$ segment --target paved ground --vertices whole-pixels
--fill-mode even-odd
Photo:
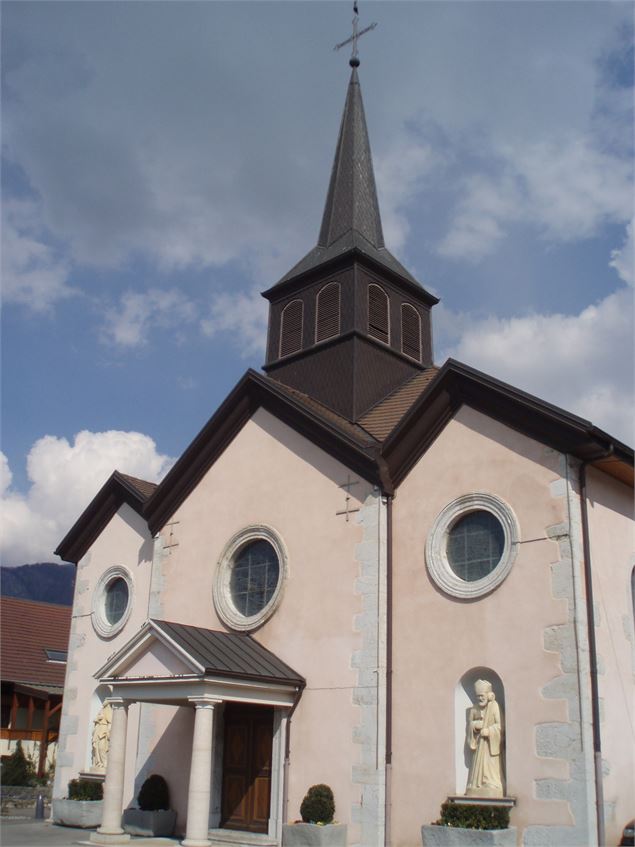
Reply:
[[[3,847],[72,847],[89,844],[90,830],[58,826],[47,821],[35,820],[31,818],[23,818],[1,817],[0,822],[0,834]],[[131,838],[130,844],[142,844],[146,847],[175,847],[179,844],[179,840],[162,838],[158,839],[142,838]]]

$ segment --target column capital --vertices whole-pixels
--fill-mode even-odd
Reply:
[[[219,699],[211,697],[207,695],[200,696],[192,696],[187,698],[188,702],[197,709],[202,709],[206,708],[213,709],[216,705],[220,705],[223,701]]]
[[[123,708],[127,709],[130,704],[129,702],[120,697],[108,697],[104,699],[104,704],[109,704],[113,708]]]

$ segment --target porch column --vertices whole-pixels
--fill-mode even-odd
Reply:
[[[119,698],[111,698],[106,701],[112,706],[112,721],[110,730],[108,754],[104,787],[102,823],[95,833],[91,834],[91,841],[100,844],[121,843],[129,840],[130,836],[125,834],[121,826],[123,798],[128,709],[128,703]]]
[[[209,847],[210,843],[208,838],[211,786],[214,706],[223,702],[209,697],[187,698],[195,707],[195,717],[188,797],[186,836],[182,843],[183,847]]]

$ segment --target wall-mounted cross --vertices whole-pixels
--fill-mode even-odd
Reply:
[[[166,544],[164,544],[164,549],[171,548],[179,545],[179,541],[175,538],[174,527],[178,525],[181,521],[174,521],[165,525],[170,528],[170,532],[168,540]]]
[[[340,511],[336,512],[336,516],[345,515],[346,517],[346,522],[349,522],[349,515],[361,510],[358,508],[348,508],[351,500],[350,490],[352,486],[359,484],[359,480],[352,480],[350,474],[349,474],[346,482],[338,487],[346,491],[345,505],[345,509]]]

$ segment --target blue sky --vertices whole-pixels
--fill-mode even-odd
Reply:
[[[2,196],[3,296],[2,480],[4,523],[3,563],[13,564],[52,558],[51,551],[113,468],[159,480],[247,368],[262,365],[267,305],[260,295],[316,242],[349,71],[346,54],[331,49],[350,32],[351,4],[336,2],[51,2],[3,2]],[[360,42],[362,84],[387,245],[442,302],[435,309],[435,359],[439,364],[451,355],[577,413],[632,444],[633,375],[632,4],[615,2],[475,2],[361,2],[361,26],[376,20],[380,25]]]

